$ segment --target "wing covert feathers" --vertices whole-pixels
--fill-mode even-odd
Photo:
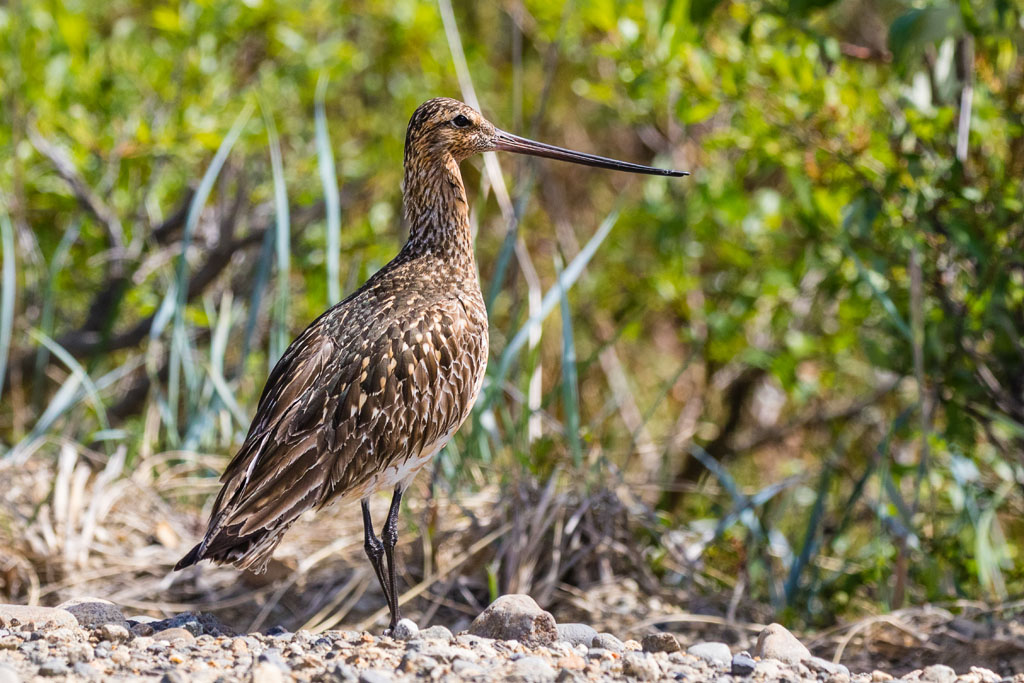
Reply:
[[[400,484],[412,475],[466,418],[480,388],[487,357],[487,320],[479,288],[445,287],[443,282],[404,282],[421,277],[411,263],[391,263],[352,296],[322,314],[289,347],[269,376],[246,440],[225,471],[205,538],[177,564],[176,570],[205,559],[262,572],[285,531],[305,511],[344,497],[364,497],[376,490]]]

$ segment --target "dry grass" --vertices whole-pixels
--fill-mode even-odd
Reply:
[[[0,481],[6,482],[5,503],[0,510],[0,545],[10,550],[0,561],[0,600],[48,605],[88,594],[112,600],[131,614],[169,615],[188,610],[211,612],[235,630],[250,631],[281,625],[291,629],[381,629],[387,619],[383,598],[363,554],[361,520],[353,504],[341,504],[302,519],[287,535],[264,576],[206,564],[176,574],[170,568],[202,532],[205,515],[196,505],[217,491],[216,479],[207,475],[225,465],[222,457],[175,452],[151,455],[125,472],[123,450],[109,459],[71,442],[56,444],[57,458],[33,458],[23,465],[0,463]],[[694,563],[689,592],[667,590],[650,569],[649,549],[636,539],[658,532],[644,507],[622,491],[602,490],[586,496],[567,492],[557,475],[542,485],[522,484],[504,493],[494,486],[455,498],[434,497],[424,476],[407,500],[400,549],[405,590],[401,598],[406,613],[420,623],[441,623],[460,630],[487,604],[495,590],[530,593],[561,621],[581,621],[621,635],[637,637],[658,627],[678,633],[688,640],[719,639],[748,649],[770,614],[764,606],[742,604],[742,585],[731,595],[713,591],[712,571]],[[1024,604],[1013,603],[994,608],[973,602],[941,607],[920,607],[872,617],[803,638],[817,654],[841,660],[855,670],[890,669],[901,672],[939,661],[963,670],[976,663],[1009,672],[1024,667],[1024,625],[1014,619]],[[387,498],[373,501],[376,519],[386,514]]]
[[[20,466],[0,462],[0,478],[9,482],[5,505],[0,511],[0,544],[12,550],[0,572],[0,599],[53,605],[72,596],[93,595],[110,599],[133,613],[164,615],[191,609],[210,611],[237,630],[253,630],[279,624],[291,629],[378,628],[386,621],[384,602],[363,553],[361,519],[353,502],[305,516],[287,535],[265,575],[256,575],[207,564],[175,574],[170,568],[202,533],[205,513],[196,506],[217,491],[217,480],[209,475],[224,466],[223,458],[175,451],[149,456],[125,472],[123,451],[109,460],[74,443],[62,443],[57,458],[34,457]],[[528,592],[562,619],[584,620],[621,634],[659,614],[674,613],[685,597],[649,599],[661,591],[634,530],[647,514],[634,502],[631,510],[609,489],[585,496],[566,492],[557,473],[541,486],[524,483],[503,494],[496,485],[454,498],[433,496],[425,475],[407,498],[400,544],[406,612],[417,620],[462,627],[489,602],[495,592]],[[375,519],[384,519],[387,496],[374,500]]]

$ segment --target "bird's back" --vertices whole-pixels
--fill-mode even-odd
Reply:
[[[340,498],[363,498],[378,490],[407,485],[418,470],[440,449],[467,417],[481,385],[486,365],[488,342],[486,313],[475,272],[468,273],[430,255],[402,253],[350,297],[325,312],[294,340],[271,373],[244,444],[226,469],[205,539],[180,561],[178,569],[205,558],[261,571],[284,533],[302,512]]]

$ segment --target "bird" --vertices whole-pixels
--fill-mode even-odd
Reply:
[[[444,97],[427,100],[411,116],[405,137],[403,198],[408,238],[396,256],[353,293],[317,317],[288,347],[268,376],[245,440],[224,471],[203,539],[174,566],[177,571],[205,559],[263,573],[278,543],[302,513],[341,500],[360,500],[363,519],[364,548],[390,611],[389,633],[401,618],[394,551],[398,538],[398,520],[402,497],[416,475],[440,451],[468,417],[483,384],[488,356],[488,317],[477,274],[467,198],[459,163],[477,153],[504,151],[641,174],[681,176],[689,173],[619,161],[536,142],[498,129],[473,108],[460,101]],[[372,494],[391,489],[391,503],[379,538],[374,532],[369,504]]]

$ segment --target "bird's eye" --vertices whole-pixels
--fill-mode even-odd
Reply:
[[[469,126],[471,122],[465,115],[459,114],[451,120],[452,125],[458,128],[464,128]]]

